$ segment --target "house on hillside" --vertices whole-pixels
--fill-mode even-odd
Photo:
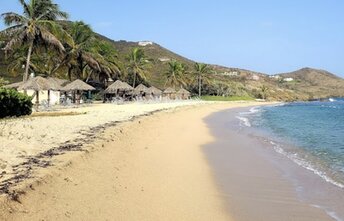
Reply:
[[[139,47],[140,46],[144,46],[153,45],[153,42],[149,41],[142,41],[138,42]]]
[[[253,74],[251,77],[251,79],[255,81],[259,81],[260,79],[260,78],[257,74]]]
[[[232,77],[239,76],[239,72],[235,71],[231,71],[229,72],[224,72],[219,74],[219,75],[228,76]]]
[[[294,81],[294,79],[292,78],[284,78],[283,81],[288,82]]]
[[[158,59],[160,60],[158,61],[163,62],[167,62],[171,60],[170,58],[163,57]]]
[[[272,75],[268,77],[272,78],[277,79],[277,80],[281,78],[279,75]]]

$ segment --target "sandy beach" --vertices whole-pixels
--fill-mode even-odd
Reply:
[[[223,175],[213,162],[215,155],[207,153],[209,146],[218,141],[214,133],[215,125],[207,123],[207,117],[214,113],[232,108],[260,105],[262,103],[248,102],[237,102],[205,104],[197,103],[190,103],[149,106],[125,106],[117,107],[120,118],[107,118],[105,113],[96,114],[101,108],[94,112],[91,108],[82,115],[43,118],[31,119],[32,124],[37,121],[46,122],[44,129],[37,131],[38,135],[54,125],[59,138],[67,136],[72,129],[76,131],[67,140],[78,138],[87,140],[83,146],[57,155],[46,156],[39,160],[41,164],[35,165],[27,177],[9,188],[11,195],[2,194],[0,220],[169,220],[249,220],[256,215],[257,220],[332,220],[320,210],[298,201],[292,188],[270,164],[264,162],[259,153],[246,148],[253,143],[246,144],[234,141],[238,146],[226,153],[231,163],[226,175],[230,175],[225,183],[230,189],[225,189],[219,176]],[[104,130],[95,129],[97,136],[89,138],[89,133],[80,133],[81,123],[90,128],[103,124]],[[141,115],[165,109],[150,116],[142,116],[130,121],[126,121],[136,115],[132,113],[125,115],[131,108]],[[68,123],[77,119],[80,128],[70,127]],[[247,165],[242,163],[245,159],[253,162]],[[40,165],[47,161],[48,156],[49,167]],[[20,168],[24,171],[27,164],[23,164]],[[46,151],[49,147],[48,142],[45,149],[39,151]],[[111,114],[111,110],[107,109],[107,114]],[[15,175],[17,167],[13,166]],[[57,151],[67,151],[62,148]],[[59,126],[52,124],[59,122]],[[256,172],[252,172],[252,166]]]
[[[1,220],[64,220],[69,217],[75,220],[115,220],[145,220],[177,219],[182,220],[229,220],[227,216],[200,147],[204,143],[211,141],[211,136],[204,136],[207,130],[204,124],[194,112],[199,107],[206,108],[200,113],[202,117],[214,108],[199,102],[190,102],[142,105],[136,104],[118,106],[114,105],[101,105],[76,109],[71,111],[83,114],[60,117],[41,117],[17,119],[6,123],[1,139],[3,170],[8,172],[3,173],[1,180],[3,193],[1,207]],[[133,121],[125,122],[135,117],[161,110],[166,110],[151,117],[142,117]],[[25,135],[24,139],[13,138],[13,130]],[[247,103],[234,103],[227,106],[248,105]],[[189,124],[192,116],[195,116],[195,124]],[[170,142],[177,137],[179,142]],[[50,139],[44,139],[43,133]],[[81,142],[83,146],[77,144]]]

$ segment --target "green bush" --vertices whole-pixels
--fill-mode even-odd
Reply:
[[[32,112],[32,97],[26,95],[18,92],[12,89],[10,89],[0,88],[0,118],[10,117],[15,116],[30,115]]]

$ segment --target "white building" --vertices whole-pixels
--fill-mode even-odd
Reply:
[[[226,72],[220,73],[220,75],[227,76],[239,76],[239,73],[236,71],[232,71],[230,72]]]
[[[292,78],[284,78],[283,81],[288,82],[294,81],[294,79]]]
[[[142,41],[138,42],[139,47],[140,46],[144,46],[153,45],[153,42],[149,41]]]
[[[170,58],[162,57],[164,58],[159,58],[159,61],[163,62],[167,62],[171,60]]]
[[[257,75],[255,74],[253,75],[252,76],[252,80],[259,81],[260,79],[261,78]]]
[[[271,75],[270,78],[278,79],[282,78],[278,75]]]

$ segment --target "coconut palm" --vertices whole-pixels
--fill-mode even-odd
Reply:
[[[208,81],[209,79],[209,74],[211,74],[211,71],[208,65],[207,64],[199,63],[195,63],[194,68],[194,74],[197,80],[199,95],[200,97],[202,92],[202,87],[203,81]]]
[[[59,6],[51,0],[32,0],[28,1],[22,0],[18,0],[24,10],[23,15],[12,12],[3,13],[2,16],[6,25],[11,27],[4,30],[2,33],[11,38],[3,49],[6,51],[13,50],[17,45],[27,44],[28,47],[25,70],[23,80],[25,82],[28,78],[28,72],[29,72],[31,56],[35,45],[43,43],[49,46],[53,46],[61,52],[65,51],[65,48],[58,38],[64,34],[63,30],[55,21],[58,19],[67,19],[68,17],[67,13],[60,11]]]
[[[100,67],[99,64],[93,56],[96,52],[95,42],[96,42],[92,29],[86,24],[82,22],[75,22],[70,25],[68,31],[70,35],[73,40],[71,45],[67,49],[63,58],[61,62],[57,64],[53,71],[52,70],[53,74],[60,68],[64,66],[68,66],[68,76],[71,80],[73,72],[76,76],[76,78],[80,79],[82,78],[88,66],[92,70],[100,71]]]
[[[261,92],[261,96],[263,100],[265,100],[267,96],[269,89],[267,86],[263,85],[260,87]]]
[[[66,52],[62,60],[55,67],[52,72],[53,75],[56,72],[61,68],[67,66],[68,72],[68,78],[71,79],[73,74],[74,74],[76,78],[81,79],[88,80],[92,74],[97,74],[98,76],[104,74],[108,77],[112,74],[120,72],[116,62],[117,54],[112,50],[110,46],[104,43],[99,43],[96,38],[90,26],[80,21],[79,22],[75,22],[68,26],[66,28],[70,34],[71,38],[73,39],[73,43],[66,50]]]
[[[165,74],[166,80],[165,86],[168,85],[173,86],[171,87],[186,86],[187,82],[187,78],[186,73],[187,75],[186,67],[185,65],[175,60],[173,60],[168,63],[168,70]]]
[[[133,85],[132,85],[135,89],[136,83],[136,78],[139,77],[144,80],[146,80],[146,68],[149,62],[149,61],[145,55],[144,50],[140,48],[133,48],[129,55],[128,55],[127,59],[129,62],[129,73],[132,74],[133,80]]]

